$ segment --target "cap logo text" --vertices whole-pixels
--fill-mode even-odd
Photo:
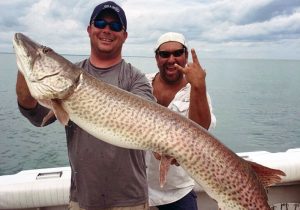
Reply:
[[[111,5],[104,5],[103,9],[111,8],[112,9],[116,11],[117,12],[121,11],[120,10],[118,7]]]

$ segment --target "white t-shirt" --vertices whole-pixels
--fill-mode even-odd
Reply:
[[[183,168],[179,166],[171,165],[169,170],[167,174],[166,182],[163,188],[160,187],[159,178],[159,162],[153,155],[151,151],[146,153],[147,173],[148,180],[149,200],[149,206],[155,206],[162,205],[174,202],[180,199],[190,192],[195,186],[195,181],[187,174]],[[179,91],[177,93],[174,98],[169,105],[168,108],[181,114],[184,116],[188,117],[189,106],[190,98],[190,91],[191,87],[189,83]],[[211,123],[209,129],[215,128],[216,123],[216,119],[212,111],[211,100],[209,95],[207,93],[207,97],[211,114]],[[150,82],[151,86],[154,78],[157,73],[147,74],[146,76]]]

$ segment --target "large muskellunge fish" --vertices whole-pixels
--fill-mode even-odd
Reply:
[[[14,37],[13,43],[16,54],[17,66],[24,76],[33,97],[40,101],[48,101],[58,120],[66,124],[69,119],[91,134],[100,139],[114,145],[127,148],[149,150],[174,157],[180,164],[203,188],[210,196],[218,202],[219,207],[223,210],[270,210],[267,200],[267,196],[264,187],[280,182],[280,175],[285,175],[282,171],[268,168],[242,159],[224,145],[212,135],[196,123],[162,106],[95,79],[84,71],[50,49],[34,42],[24,35],[17,32]]]

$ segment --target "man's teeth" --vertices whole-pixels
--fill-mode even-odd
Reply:
[[[113,41],[111,39],[101,38],[102,41],[111,42]]]

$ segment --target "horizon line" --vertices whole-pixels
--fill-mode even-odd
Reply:
[[[226,59],[230,59],[247,60],[281,60],[296,61],[300,61],[300,59],[282,58],[212,58],[206,57],[201,59],[221,59],[219,60]],[[145,58],[155,58],[154,56],[138,55],[123,55],[123,57],[128,57]],[[60,55],[65,56],[90,56],[87,54],[73,54],[63,53],[59,53]],[[0,54],[15,54],[15,52],[1,52],[0,50]]]

